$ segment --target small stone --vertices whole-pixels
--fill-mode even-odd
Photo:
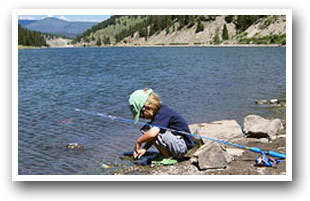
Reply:
[[[258,100],[254,102],[257,104],[268,104],[268,100]]]
[[[278,147],[277,150],[284,150],[285,152],[286,148],[287,147]]]
[[[262,138],[258,140],[262,143],[268,143],[269,142],[268,138]]]
[[[279,104],[281,102],[277,99],[270,99],[269,102],[271,104]]]
[[[265,175],[265,172],[266,168],[257,168],[257,173],[261,175]]]
[[[84,147],[84,145],[77,143],[70,143],[66,145],[67,148],[73,150],[79,149],[83,149]]]

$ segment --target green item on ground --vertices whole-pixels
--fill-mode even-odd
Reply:
[[[169,158],[157,158],[159,159],[152,160],[152,164],[156,164],[169,165],[173,165],[177,163],[178,161],[174,159],[171,157]]]
[[[149,90],[137,90],[130,95],[129,102],[129,106],[132,113],[134,117],[134,121],[137,122],[139,121],[140,113],[141,110],[144,106],[149,96],[153,91],[152,89],[147,89]]]

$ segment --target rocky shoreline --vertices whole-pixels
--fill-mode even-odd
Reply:
[[[210,140],[194,138],[199,145],[188,153],[183,161],[179,162],[174,165],[167,166],[154,164],[142,165],[138,165],[122,168],[113,172],[114,175],[286,175],[286,161],[283,160],[273,167],[258,166],[255,160],[262,155],[248,150],[237,148],[233,146],[216,142],[211,142]],[[190,127],[191,132],[200,135],[230,142],[249,147],[257,147],[263,150],[272,150],[281,153],[286,153],[286,131],[285,106],[281,105],[281,107],[271,104],[270,107],[278,107],[279,110],[283,110],[283,118],[279,119],[268,119],[255,115],[249,115],[244,118],[243,128],[234,120],[226,120],[207,123],[192,124]]]
[[[195,163],[190,160],[186,160],[178,163],[174,165],[167,166],[157,165],[151,165],[145,166],[139,165],[123,168],[114,172],[113,175],[286,175],[286,164],[285,159],[275,167],[255,167],[255,160],[259,155],[259,154],[248,151],[241,150],[236,148],[227,147],[226,149],[230,151],[233,155],[234,160],[225,168],[214,169],[200,170]],[[244,145],[253,146],[258,146],[263,149],[270,150],[285,151],[286,138],[279,138],[270,143],[262,143],[248,139],[244,139]]]

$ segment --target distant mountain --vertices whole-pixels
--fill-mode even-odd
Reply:
[[[26,20],[20,19],[22,20],[18,20],[18,24],[22,26],[23,26],[39,21],[37,20]]]
[[[99,23],[94,22],[74,22],[62,20],[55,18],[44,18],[44,19],[28,24],[22,26],[30,30],[47,33],[51,33],[54,34],[71,38],[73,38],[82,33],[86,30]]]

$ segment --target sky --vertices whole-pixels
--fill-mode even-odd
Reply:
[[[109,18],[111,16],[109,15],[20,15],[19,14],[18,19],[36,20],[45,19],[43,18],[49,17],[53,17],[68,21],[79,21],[96,22],[100,22],[105,20]]]

